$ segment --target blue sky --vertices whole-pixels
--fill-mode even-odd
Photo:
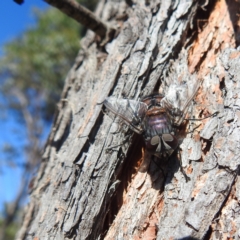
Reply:
[[[4,54],[2,48],[5,43],[13,39],[18,36],[22,33],[27,29],[34,26],[35,22],[31,11],[32,8],[37,7],[41,9],[46,9],[49,5],[41,0],[27,0],[21,5],[16,4],[13,0],[1,0],[0,4],[0,56]],[[4,203],[4,202],[13,200],[18,190],[20,183],[21,169],[17,168],[11,168],[5,167],[0,165],[0,212]],[[24,139],[21,139],[12,132],[14,128],[19,130],[22,127],[16,121],[13,116],[6,116],[6,118],[0,119],[0,146],[6,142],[10,142],[15,145],[21,146],[24,142]],[[24,156],[20,156],[18,161],[21,161]],[[0,162],[3,157],[0,151]],[[1,102],[4,99],[0,99]]]
[[[49,5],[42,0],[25,0],[25,2],[21,5],[19,5],[12,0],[1,0],[0,3],[0,21],[1,25],[0,30],[0,45],[2,50],[2,45],[6,42],[12,39],[23,32],[26,29],[32,26],[34,26],[34,21],[33,16],[31,13],[31,8],[36,7],[43,9],[46,9]]]

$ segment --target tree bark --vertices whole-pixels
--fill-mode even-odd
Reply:
[[[240,182],[239,177],[240,147],[240,80],[240,52],[236,47],[239,43],[239,24],[238,19],[239,3],[235,1],[201,1],[169,1],[106,1],[98,6],[97,13],[104,20],[116,25],[120,34],[103,48],[96,43],[93,33],[88,32],[75,63],[68,75],[54,123],[44,151],[42,163],[31,190],[31,198],[27,207],[22,227],[16,239],[114,239],[238,239],[240,235]],[[187,122],[181,130],[183,141],[180,147],[183,168],[191,180],[187,182],[180,170],[178,154],[173,155],[165,165],[158,160],[166,170],[164,178],[163,172],[151,159],[150,154],[145,151],[141,138],[135,134],[130,135],[126,127],[121,128],[103,112],[101,103],[108,95],[137,99],[154,91],[165,93],[171,84],[182,82],[190,86],[196,79],[203,81],[189,113],[190,117],[202,118],[219,111],[217,116],[208,118],[200,122]]]

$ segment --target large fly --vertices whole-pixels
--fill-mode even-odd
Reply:
[[[108,110],[118,117],[136,133],[143,135],[147,151],[163,160],[167,160],[178,147],[180,143],[178,138],[177,133],[186,116],[190,104],[197,92],[199,88],[200,81],[199,80],[191,90],[187,89],[185,84],[170,86],[166,96],[158,93],[149,95],[144,97],[138,101],[137,100],[123,99],[118,99],[114,97],[107,97],[103,103]]]
[[[121,118],[122,121],[138,134],[143,135],[147,151],[160,158],[168,159],[173,152],[178,147],[179,143],[176,134],[186,115],[189,105],[195,96],[200,84],[196,84],[196,86],[187,98],[185,95],[183,107],[181,107],[179,103],[173,104],[168,98],[161,94],[152,94],[144,97],[139,101],[127,99],[119,99],[112,97],[108,97],[103,103],[106,107],[110,111]],[[178,99],[178,101],[183,101],[182,99]],[[175,93],[179,96],[178,92]],[[181,87],[179,91],[182,91]]]

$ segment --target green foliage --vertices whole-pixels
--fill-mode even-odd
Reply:
[[[10,224],[5,228],[4,240],[11,240],[15,239],[15,236],[19,228],[19,225],[21,224],[17,223],[14,222]],[[4,225],[4,220],[0,219],[0,230]]]
[[[14,88],[19,90],[23,93],[28,101],[29,107],[35,108],[34,104],[38,104],[38,109],[41,109],[43,116],[47,119],[53,115],[53,107],[58,99],[62,90],[64,78],[71,67],[80,47],[79,41],[80,39],[80,25],[76,22],[60,12],[56,9],[52,8],[44,12],[37,10],[34,11],[37,23],[36,27],[28,30],[19,37],[4,46],[4,56],[0,61],[1,91],[10,102],[13,109],[18,110],[18,101],[14,98],[8,99]]]

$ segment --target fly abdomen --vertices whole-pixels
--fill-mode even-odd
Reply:
[[[164,114],[160,114],[158,115],[148,116],[146,120],[146,126],[145,124],[146,129],[146,133],[147,137],[152,137],[157,135],[161,135],[167,133],[171,133],[172,129],[168,119]]]

